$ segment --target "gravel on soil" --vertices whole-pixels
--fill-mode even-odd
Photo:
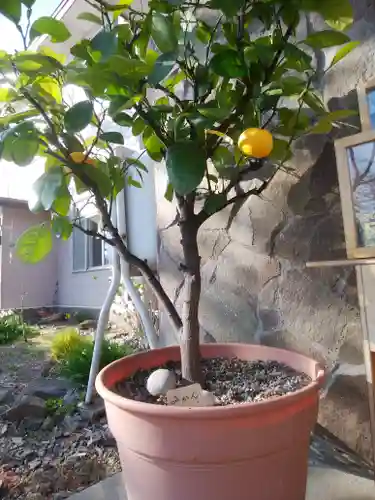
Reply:
[[[249,402],[257,402],[297,391],[310,383],[312,379],[307,375],[297,371],[285,364],[274,361],[268,361],[258,360],[246,361],[236,358],[228,359],[219,357],[210,359],[202,359],[201,364],[204,382],[204,388],[214,393],[217,400],[217,405],[223,406],[231,404],[239,404]],[[177,386],[183,386],[180,362],[169,362],[161,367],[156,367],[151,370],[142,370],[135,373],[131,378],[120,382],[116,385],[115,390],[121,395],[139,401],[155,404],[166,404],[166,398],[162,396],[151,396],[146,389],[146,382],[151,373],[157,368],[166,368],[175,372],[177,380]]]
[[[45,416],[35,417],[33,409],[21,421],[8,419],[8,410],[15,407],[21,395],[35,390],[35,383],[45,391],[59,381],[57,373],[49,358],[49,343],[45,348],[35,349],[33,343],[20,343],[0,347],[0,394],[3,400],[0,404],[0,500],[62,500],[120,471],[121,467],[116,445],[107,424],[106,418],[98,416],[94,421],[86,417],[79,406],[81,388],[68,389],[64,396],[57,395],[51,398],[62,404],[62,414],[55,413],[50,409]],[[110,332],[107,337],[120,342],[129,342],[136,350],[144,348],[138,336],[133,338],[117,329]],[[42,335],[35,340],[43,340]],[[43,394],[47,402],[50,398]]]
[[[56,427],[50,431],[25,432],[15,426],[7,424],[8,428],[0,440],[1,459],[0,464],[0,497],[9,500],[61,500],[121,470],[120,462],[114,441],[104,420],[95,424],[86,423],[83,428],[78,429],[74,432],[68,432]]]

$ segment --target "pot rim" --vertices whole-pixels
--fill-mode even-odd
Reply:
[[[185,419],[224,418],[231,416],[245,414],[249,415],[264,411],[280,410],[283,406],[304,405],[306,401],[316,398],[317,393],[324,383],[325,373],[321,365],[317,362],[305,355],[283,349],[256,345],[256,347],[274,354],[268,358],[277,360],[276,354],[289,353],[307,364],[315,363],[316,377],[306,386],[296,391],[257,402],[251,402],[222,406],[200,407],[181,407],[153,404],[134,400],[120,395],[106,386],[105,380],[110,372],[136,358],[148,357],[159,352],[174,352],[180,349],[178,345],[140,352],[125,357],[111,363],[101,370],[97,376],[95,386],[97,391],[104,401],[129,412],[152,416],[181,418]],[[251,347],[251,344],[237,343],[216,343],[200,345],[203,350],[202,357],[216,357],[204,355],[205,346],[226,347],[230,348]]]

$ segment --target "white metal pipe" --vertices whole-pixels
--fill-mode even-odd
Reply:
[[[89,376],[85,399],[85,404],[91,404],[95,383],[95,379],[98,373],[100,364],[100,360],[102,349],[102,345],[106,327],[108,323],[109,319],[110,310],[113,303],[121,281],[121,274],[120,259],[116,249],[111,246],[112,268],[111,282],[108,291],[100,312],[94,341],[94,347]]]
[[[148,310],[132,280],[131,280],[128,263],[122,258],[120,258],[121,275],[124,287],[124,292],[128,294],[133,303],[136,310],[140,317],[144,332],[145,335],[150,348],[153,349],[158,347],[159,339],[152,321]],[[125,203],[124,202],[124,193],[123,191],[116,197],[117,227],[120,235],[126,235]]]

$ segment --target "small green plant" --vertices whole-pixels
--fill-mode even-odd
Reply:
[[[79,384],[86,384],[88,380],[93,353],[94,347],[94,343],[91,337],[80,335],[76,329],[72,328],[68,328],[57,334],[53,340],[51,349],[53,358],[58,362],[61,374],[67,378]],[[116,360],[133,353],[134,349],[130,346],[126,344],[121,345],[115,342],[104,340],[102,346],[102,350],[100,364],[100,369]]]
[[[72,327],[73,328],[67,328],[57,333],[53,339],[51,347],[51,355],[54,360],[59,361],[66,359],[72,351],[77,349],[81,349],[90,342],[90,338],[80,335],[77,329]]]
[[[60,416],[62,417],[66,415],[70,414],[75,410],[76,406],[75,404],[69,403],[71,404],[66,404],[62,398],[51,398],[47,400],[45,405],[47,412],[50,416]]]
[[[23,337],[25,340],[36,333],[36,329],[27,324],[23,322],[20,315],[12,311],[8,311],[1,314],[0,319],[0,345],[9,344]]]

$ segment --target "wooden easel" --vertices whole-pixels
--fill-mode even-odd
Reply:
[[[369,106],[369,92],[375,92],[375,77],[362,86],[357,90],[362,129],[361,133],[346,137],[335,141],[336,158],[338,174],[347,253],[348,259],[313,262],[307,262],[306,267],[310,268],[354,266],[356,271],[359,304],[363,337],[363,349],[369,400],[373,458],[375,463],[375,246],[361,246],[358,241],[357,223],[355,217],[353,198],[353,187],[349,172],[348,148],[354,147],[371,142],[375,142],[375,123],[371,116]],[[375,211],[375,197],[374,199],[374,213]]]

